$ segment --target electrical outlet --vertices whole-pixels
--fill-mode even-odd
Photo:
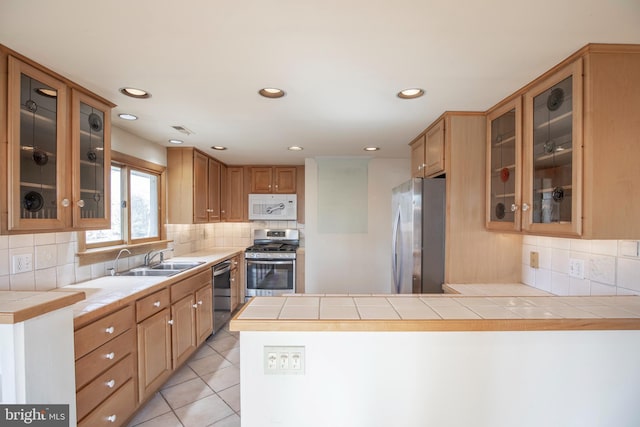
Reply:
[[[530,267],[536,269],[540,268],[539,267],[539,253],[535,251],[531,251],[530,254]]]
[[[585,278],[585,272],[584,274],[585,266],[585,261],[581,259],[575,259],[571,258],[569,264],[569,276],[574,278],[583,279]]]
[[[32,271],[33,267],[32,258],[32,254],[20,254],[12,256],[12,264],[13,274],[22,273]]]
[[[271,375],[303,375],[305,372],[305,346],[264,346],[264,373]]]

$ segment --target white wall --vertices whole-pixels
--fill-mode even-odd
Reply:
[[[623,247],[627,242],[632,245],[638,241],[600,240],[588,240],[546,237],[540,236],[523,236],[522,282],[557,295],[617,295],[640,294],[640,257],[627,254]],[[570,259],[576,259],[584,261],[584,279],[575,278],[569,276]],[[539,252],[539,268],[531,268],[530,263],[530,252]]]
[[[414,427],[436,426],[457,427],[599,427],[604,426],[635,427],[640,425],[640,412],[637,401],[640,394],[640,365],[636,362],[640,349],[640,331],[546,331],[542,332],[304,332],[241,332],[241,399],[242,415],[242,427],[386,427],[391,426]],[[305,346],[305,375],[264,375],[264,350],[265,346]]]
[[[141,138],[130,133],[122,129],[112,126],[111,131],[112,133],[111,138],[112,150],[126,154],[154,163],[161,165],[166,166],[167,162],[166,157],[166,147]]]
[[[318,229],[318,181],[317,162],[313,159],[306,159],[305,168],[305,293],[391,293],[391,189],[410,178],[410,161],[406,159],[371,159],[368,168],[368,232],[359,234],[319,234]]]

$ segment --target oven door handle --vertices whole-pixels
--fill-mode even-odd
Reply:
[[[258,261],[250,259],[246,259],[247,264],[252,263],[250,264],[269,265],[282,265],[293,264],[295,260],[275,261]]]

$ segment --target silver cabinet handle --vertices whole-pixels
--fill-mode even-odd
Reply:
[[[107,328],[106,327],[105,332],[109,334],[113,334],[115,330],[116,329],[112,326],[111,326]]]
[[[115,357],[115,353],[113,352],[111,352],[105,355],[106,360],[107,359],[113,360]]]
[[[192,307],[197,309],[198,308],[198,304],[193,304]]]
[[[68,207],[70,206],[70,202],[69,199],[65,198],[66,199],[62,199],[61,204],[64,207]]]
[[[156,307],[160,307],[161,304],[160,301],[157,301],[153,303],[153,306]]]
[[[110,423],[115,423],[117,418],[117,416],[115,415],[111,415],[107,417],[106,416],[107,421],[112,422]]]
[[[81,208],[85,206],[85,204],[84,200],[80,199],[81,200],[78,200],[76,204],[77,204],[77,206]]]
[[[115,384],[115,380],[112,379],[107,382],[106,381],[106,386],[110,388],[114,388]]]
[[[196,303],[199,305],[202,305],[203,303],[204,302],[200,300]]]
[[[511,207],[511,212],[516,212],[518,209],[518,205],[514,204],[512,204]]]
[[[523,203],[522,208],[522,210],[526,212],[527,211],[531,208],[530,207],[527,203]]]
[[[173,325],[174,324],[174,320],[172,319],[168,321],[169,326],[170,325]]]

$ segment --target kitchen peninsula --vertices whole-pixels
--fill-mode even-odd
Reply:
[[[446,425],[537,426],[635,426],[640,424],[640,413],[634,400],[640,392],[640,369],[636,361],[640,350],[640,296],[586,297],[527,296],[513,297],[426,295],[306,295],[274,298],[254,298],[232,320],[230,329],[240,331],[242,406],[252,411],[243,411],[243,426],[345,426],[353,427]]]

